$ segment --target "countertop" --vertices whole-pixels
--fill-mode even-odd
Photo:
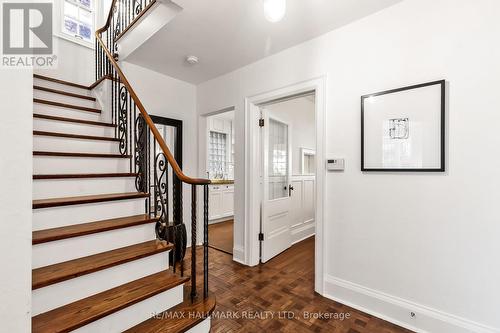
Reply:
[[[211,184],[214,185],[227,185],[234,184],[234,180],[226,179],[211,179]]]

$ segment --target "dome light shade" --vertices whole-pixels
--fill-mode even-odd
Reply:
[[[274,23],[274,22],[278,22],[284,18],[286,11],[286,0],[263,0],[264,9],[264,13],[267,20]]]

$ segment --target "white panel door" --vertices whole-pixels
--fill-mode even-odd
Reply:
[[[291,169],[291,157],[290,126],[285,123],[269,117],[266,110],[263,108],[264,125],[262,132],[263,155],[263,190],[262,213],[262,223],[261,230],[263,234],[263,240],[261,243],[261,261],[266,262],[291,246],[292,242],[290,223],[291,213],[290,183]]]

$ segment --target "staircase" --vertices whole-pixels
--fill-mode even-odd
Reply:
[[[33,212],[32,332],[186,332],[208,332],[210,328],[210,315],[215,306],[215,298],[206,291],[203,298],[196,293],[196,280],[185,275],[168,257],[177,244],[158,231],[170,223],[168,218],[151,211],[158,188],[152,185],[144,186],[145,191],[137,191],[137,182],[149,171],[135,170],[136,155],[134,148],[124,152],[121,138],[117,135],[120,122],[108,121],[113,118],[104,112],[94,96],[90,87],[47,77],[34,75]],[[153,316],[168,310],[184,313],[178,316]],[[196,206],[196,188],[193,184],[193,206]],[[192,224],[196,231],[196,213]]]

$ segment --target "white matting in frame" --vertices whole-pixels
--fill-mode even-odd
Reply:
[[[362,96],[362,142],[361,171],[430,171],[441,172],[445,171],[445,104],[446,82],[442,80]]]

